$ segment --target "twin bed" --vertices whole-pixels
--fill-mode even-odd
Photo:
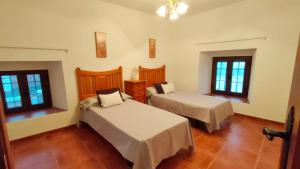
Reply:
[[[230,117],[233,113],[231,105],[229,101],[225,99],[217,99],[212,97],[183,92],[176,92],[168,94],[153,94],[150,98],[153,107],[130,99],[125,100],[122,104],[106,108],[98,106],[93,106],[88,109],[82,110],[82,114],[81,121],[85,122],[108,141],[121,153],[124,158],[133,163],[133,169],[155,169],[161,161],[176,154],[180,149],[187,148],[193,149],[194,145],[189,122],[186,117],[190,117],[205,122],[209,132],[220,128],[221,123]],[[123,92],[122,67],[117,68],[119,69],[102,72],[96,72],[80,70],[79,68],[76,70],[78,83],[79,95],[81,101],[96,96],[96,90],[118,88]],[[150,69],[139,67],[140,79],[147,81],[147,86],[151,86],[155,83],[160,83],[165,81],[165,65],[161,68],[155,69]]]
[[[86,110],[83,110],[81,120],[88,124],[108,141],[121,153],[124,158],[133,163],[133,169],[155,169],[161,161],[176,154],[181,148],[188,148],[192,149],[194,145],[189,122],[186,118],[173,114],[164,110],[153,107],[127,98],[122,104],[106,108],[102,108],[98,106],[93,106]],[[115,70],[103,72],[93,72],[77,69],[77,76],[80,100],[83,100],[96,95],[96,90],[115,88],[123,89],[122,72],[122,68],[121,67]]]
[[[221,129],[222,125],[230,121],[230,117],[233,115],[233,111],[231,103],[228,99],[218,98],[197,93],[186,92],[180,91],[174,91],[176,92],[165,94],[150,94],[149,98],[148,98],[151,105],[156,107],[182,116],[187,117],[198,120],[204,123],[209,133]],[[140,80],[146,80],[147,82],[146,87],[152,87],[156,83],[161,83],[165,82],[165,66],[158,68],[154,69],[144,68],[139,65],[139,76]]]

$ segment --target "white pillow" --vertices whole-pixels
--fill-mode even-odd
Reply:
[[[93,96],[95,97],[90,97],[85,99],[80,102],[80,108],[84,109],[85,110],[89,109],[90,107],[99,106],[99,102],[97,96]]]
[[[176,88],[175,90],[175,87],[173,83],[169,83],[167,84],[161,84],[162,87],[165,94],[175,92]]]
[[[157,94],[157,90],[153,87],[147,87],[146,90],[147,97],[149,97],[153,95],[153,94]]]
[[[111,94],[99,94],[98,96],[101,101],[101,106],[105,108],[108,107],[115,106],[113,105],[118,105],[123,103],[123,101],[120,95],[119,91],[117,91]]]

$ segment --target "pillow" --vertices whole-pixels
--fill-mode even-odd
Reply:
[[[147,87],[146,90],[147,97],[149,97],[153,95],[153,94],[157,94],[157,92],[155,88],[153,87]]]
[[[89,109],[90,107],[99,106],[99,102],[97,96],[93,96],[95,97],[90,97],[83,100],[78,104],[80,104],[80,108],[84,109],[85,110]]]
[[[175,87],[173,83],[168,83],[170,84],[162,84],[162,87],[165,94],[166,94],[170,93],[175,92],[176,88],[175,90]]]
[[[124,101],[124,99],[123,99],[119,88],[113,88],[109,89],[99,90],[96,91],[97,95],[98,96],[100,95],[98,94],[104,95],[111,94],[117,91],[119,92],[119,96],[120,95],[122,100]],[[102,107],[101,99],[98,97],[98,101],[99,101],[99,105]]]
[[[163,84],[167,84],[167,82],[163,82],[161,83],[154,83],[153,85],[156,90],[158,94],[163,94],[164,92],[161,85]]]
[[[133,97],[125,93],[121,92],[121,93],[123,100],[124,101],[128,99],[133,99]]]
[[[119,91],[116,91],[116,92],[109,94],[99,94],[98,96],[101,101],[101,106],[105,108],[108,107],[115,106],[113,105],[118,105],[123,103],[123,101]]]

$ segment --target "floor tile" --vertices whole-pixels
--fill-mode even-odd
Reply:
[[[190,153],[187,153],[186,156],[183,156],[183,159],[193,164],[197,167],[202,169],[203,168],[208,168],[208,167],[215,157],[216,155],[205,150],[201,148],[197,147],[196,147],[194,152]]]
[[[225,143],[220,141],[220,140],[212,138],[213,137],[207,137],[203,135],[199,136],[195,143],[197,147],[199,147],[206,150],[207,151],[213,153],[213,154],[217,154],[221,149],[224,144]]]
[[[192,131],[195,143],[195,147],[193,152],[186,150],[181,150],[174,156],[164,160],[160,164],[156,169],[278,169],[280,158],[280,153],[282,144],[282,140],[276,138],[272,143],[263,136],[261,131],[263,127],[268,127],[274,129],[283,129],[283,126],[277,123],[273,123],[237,115],[232,117],[232,122],[220,130],[212,133],[208,133],[193,126]],[[110,143],[85,124],[82,128],[72,127],[57,130],[20,140],[12,142],[12,150],[16,166],[16,169],[108,169],[131,169],[127,161]]]
[[[218,169],[216,168],[223,169],[232,168],[241,169],[252,169],[255,167],[255,163],[258,157],[250,152],[249,152],[238,147],[226,145],[220,154],[213,163],[210,169]]]

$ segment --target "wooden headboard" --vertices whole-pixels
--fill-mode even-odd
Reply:
[[[165,82],[165,65],[161,66],[163,67],[151,69],[149,68],[144,68],[141,66],[139,66],[139,79],[142,80],[146,80],[146,87],[152,86],[155,83],[160,83]]]
[[[77,68],[76,71],[78,87],[79,95],[80,100],[96,95],[96,90],[108,89],[113,88],[120,88],[121,91],[123,91],[122,69],[122,67],[116,68],[118,69],[107,71],[97,72],[81,70],[80,68]]]

